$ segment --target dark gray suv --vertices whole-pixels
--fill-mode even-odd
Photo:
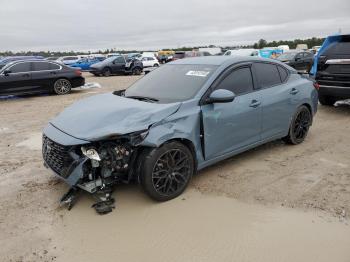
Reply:
[[[130,74],[139,75],[142,73],[143,69],[143,65],[141,61],[135,58],[126,58],[123,56],[113,56],[101,62],[93,64],[90,68],[91,68],[90,72],[95,75],[98,76],[109,76],[113,74]]]

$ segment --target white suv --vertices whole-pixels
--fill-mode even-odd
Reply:
[[[154,57],[142,57],[141,60],[143,64],[143,66],[144,68],[149,67],[158,67],[159,65],[159,61]]]

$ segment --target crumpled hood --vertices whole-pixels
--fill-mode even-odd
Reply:
[[[113,135],[120,135],[148,129],[150,125],[158,122],[169,116],[177,111],[181,103],[164,104],[150,103],[118,96],[111,93],[94,96],[80,100],[67,108],[55,118],[50,123],[62,131],[76,138],[93,141]]]

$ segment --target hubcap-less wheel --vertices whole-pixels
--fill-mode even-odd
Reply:
[[[188,157],[182,150],[178,149],[172,149],[167,151],[159,157],[154,166],[152,174],[152,181],[154,189],[160,194],[164,196],[169,196],[179,194],[177,193],[182,192],[187,185],[189,178],[190,180],[192,170],[191,169],[190,159]]]
[[[112,74],[111,73],[110,69],[106,68],[105,70],[104,68],[103,75],[107,77],[108,77]]]
[[[55,93],[59,95],[63,95],[69,93],[71,89],[71,83],[66,79],[60,79],[56,81],[54,85],[54,89]]]
[[[133,71],[133,74],[136,75],[140,75],[141,74],[141,70],[139,68],[135,68]]]

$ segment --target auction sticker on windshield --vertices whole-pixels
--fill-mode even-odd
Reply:
[[[189,71],[185,74],[189,76],[193,76],[206,77],[210,72],[208,71]]]

